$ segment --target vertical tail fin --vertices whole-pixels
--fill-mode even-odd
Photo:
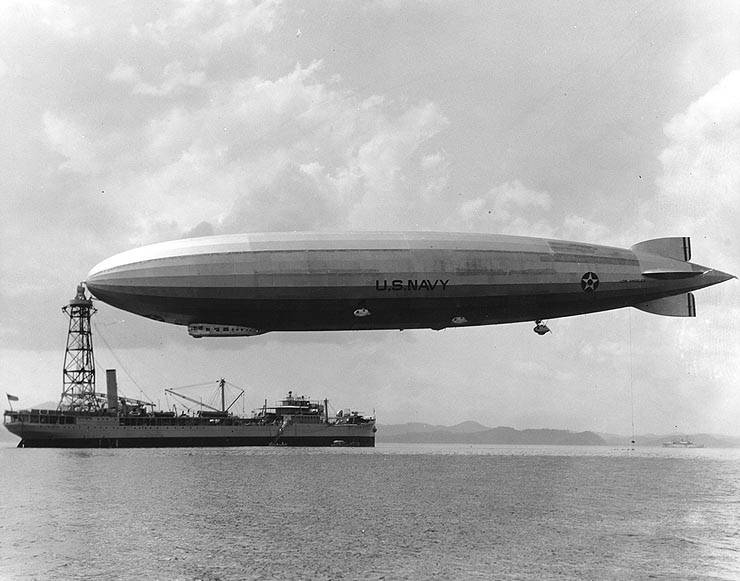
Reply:
[[[689,237],[668,237],[648,240],[636,244],[631,247],[632,251],[651,254],[682,261],[689,262],[691,258],[691,246]]]
[[[679,317],[696,317],[695,299],[692,293],[688,292],[680,295],[666,297],[633,305],[637,309],[647,312],[660,315]]]

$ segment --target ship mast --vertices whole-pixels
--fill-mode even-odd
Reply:
[[[92,300],[86,296],[84,284],[80,283],[77,288],[77,295],[61,310],[70,317],[63,371],[63,388],[58,408],[59,410],[80,411],[100,411],[100,406],[95,393],[95,367],[93,353],[91,322],[91,316],[97,311],[92,305]]]

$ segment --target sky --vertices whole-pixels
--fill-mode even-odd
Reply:
[[[740,275],[740,5],[736,2],[465,2],[418,1],[110,2],[48,2],[3,2],[0,25],[0,391],[18,395],[21,407],[59,398],[68,320],[61,311],[92,266],[113,254],[147,243],[193,236],[260,231],[426,230],[515,234],[623,246],[662,236],[692,236],[693,261]],[[696,293],[697,319],[661,317],[629,309],[548,321],[552,334],[537,336],[529,323],[465,329],[271,334],[248,338],[192,340],[184,328],[145,320],[97,301],[93,337],[101,392],[106,368],[117,368],[121,392],[168,405],[162,390],[224,378],[246,390],[246,410],[292,391],[377,415],[379,423],[423,422],[448,425],[471,419],[485,425],[632,433],[721,433],[740,436],[740,343],[738,333],[740,284],[735,280]]]

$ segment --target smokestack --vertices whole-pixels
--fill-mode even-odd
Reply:
[[[107,407],[109,413],[117,413],[118,403],[116,369],[107,369],[106,372],[107,398]]]

